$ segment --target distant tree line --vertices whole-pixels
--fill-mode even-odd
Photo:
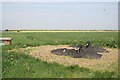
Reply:
[[[6,29],[3,31],[17,31],[18,32],[22,30],[12,30]]]
[[[116,31],[118,30],[12,30],[6,29],[3,31],[18,31],[16,32],[23,31]],[[120,31],[119,29],[118,32],[119,31]]]

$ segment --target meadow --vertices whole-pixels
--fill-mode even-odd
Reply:
[[[96,45],[94,46],[99,46],[113,48],[118,48],[118,32],[44,32],[36,33],[38,32],[32,33],[34,32],[30,33],[14,33],[8,32],[10,33],[3,33],[2,36],[5,37],[11,37],[13,38],[12,42],[12,46],[10,47],[14,46],[12,47],[25,47],[32,46],[32,47],[43,45],[69,45],[80,44],[80,43],[84,45],[85,45],[87,41],[90,41],[93,46]]]
[[[15,32],[4,32],[3,34],[2,32],[2,37],[11,37],[13,38],[12,43],[11,45],[7,45],[2,47],[2,67],[3,67],[2,71],[3,75],[2,73],[3,78],[116,78],[118,77],[118,73],[116,67],[119,64],[115,63],[111,67],[115,69],[112,71],[106,71],[106,70],[103,72],[99,70],[94,71],[90,69],[82,67],[77,66],[79,65],[66,66],[59,64],[55,62],[51,63],[45,62],[47,61],[42,61],[41,59],[37,59],[27,54],[29,52],[27,51],[9,51],[15,49],[17,49],[16,50],[20,48],[35,47],[45,45],[68,45],[81,44],[85,45],[87,41],[90,41],[93,46],[98,46],[110,48],[118,48],[118,33],[116,32],[66,32],[38,32],[27,33]]]

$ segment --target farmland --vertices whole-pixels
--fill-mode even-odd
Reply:
[[[93,45],[99,46],[118,48],[118,33],[116,32],[89,32],[91,33],[87,32],[75,32],[71,33],[73,32],[69,33],[70,32],[64,33],[55,32],[57,33],[46,32],[48,33],[42,32],[44,33],[3,33],[2,36],[5,37],[12,37],[13,39],[12,45],[21,47],[33,46],[48,45],[70,45],[77,44],[81,43],[81,44],[85,45],[87,41],[90,41],[92,44]]]
[[[85,45],[87,41],[90,41],[93,46],[102,46],[100,47],[115,49],[115,51],[118,47],[118,33],[116,32],[66,32],[39,32],[41,33],[35,32],[30,33],[10,32],[4,32],[6,33],[2,33],[2,37],[11,37],[13,38],[12,43],[11,45],[7,45],[2,47],[2,51],[3,63],[2,61],[3,67],[3,71],[2,69],[3,75],[2,73],[3,78],[29,78],[27,77],[34,78],[75,78],[117,78],[118,73],[116,72],[118,71],[117,67],[118,63],[117,60],[109,65],[109,69],[103,70],[104,71],[98,70],[92,70],[92,68],[81,67],[77,65],[73,65],[65,66],[62,64],[61,64],[54,62],[50,63],[39,58],[33,58],[35,57],[27,54],[33,50],[29,51],[23,50],[29,47],[35,47],[51,45],[53,46],[62,45],[72,45],[81,43],[81,44]],[[39,47],[38,49],[40,49]],[[21,49],[22,48],[24,49]]]

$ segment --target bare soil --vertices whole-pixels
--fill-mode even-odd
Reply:
[[[104,48],[106,49],[111,53],[99,53],[102,54],[102,58],[99,60],[94,59],[82,58],[73,58],[69,56],[63,56],[51,54],[51,52],[52,50],[61,48],[74,49],[72,48],[67,45],[58,45],[54,46],[48,45],[46,46],[34,47],[30,48],[31,50],[28,54],[36,58],[38,58],[44,61],[51,62],[56,62],[60,64],[62,64],[66,66],[71,65],[79,65],[80,67],[84,67],[95,70],[99,70],[103,71],[107,70],[112,71],[117,71],[118,69],[118,65],[117,67],[118,63],[118,49],[108,48]]]

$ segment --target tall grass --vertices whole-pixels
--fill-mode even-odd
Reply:
[[[48,63],[45,61],[41,61],[40,59],[36,59],[28,55],[21,52],[17,53],[13,52],[4,52],[2,54],[3,56],[3,60],[2,65],[3,69],[2,70],[2,74],[3,78],[117,78],[117,73],[115,72],[111,72],[107,71],[103,72],[99,71],[93,71],[87,68],[76,66],[78,65],[74,65],[65,67],[64,66],[54,62],[55,63]]]

